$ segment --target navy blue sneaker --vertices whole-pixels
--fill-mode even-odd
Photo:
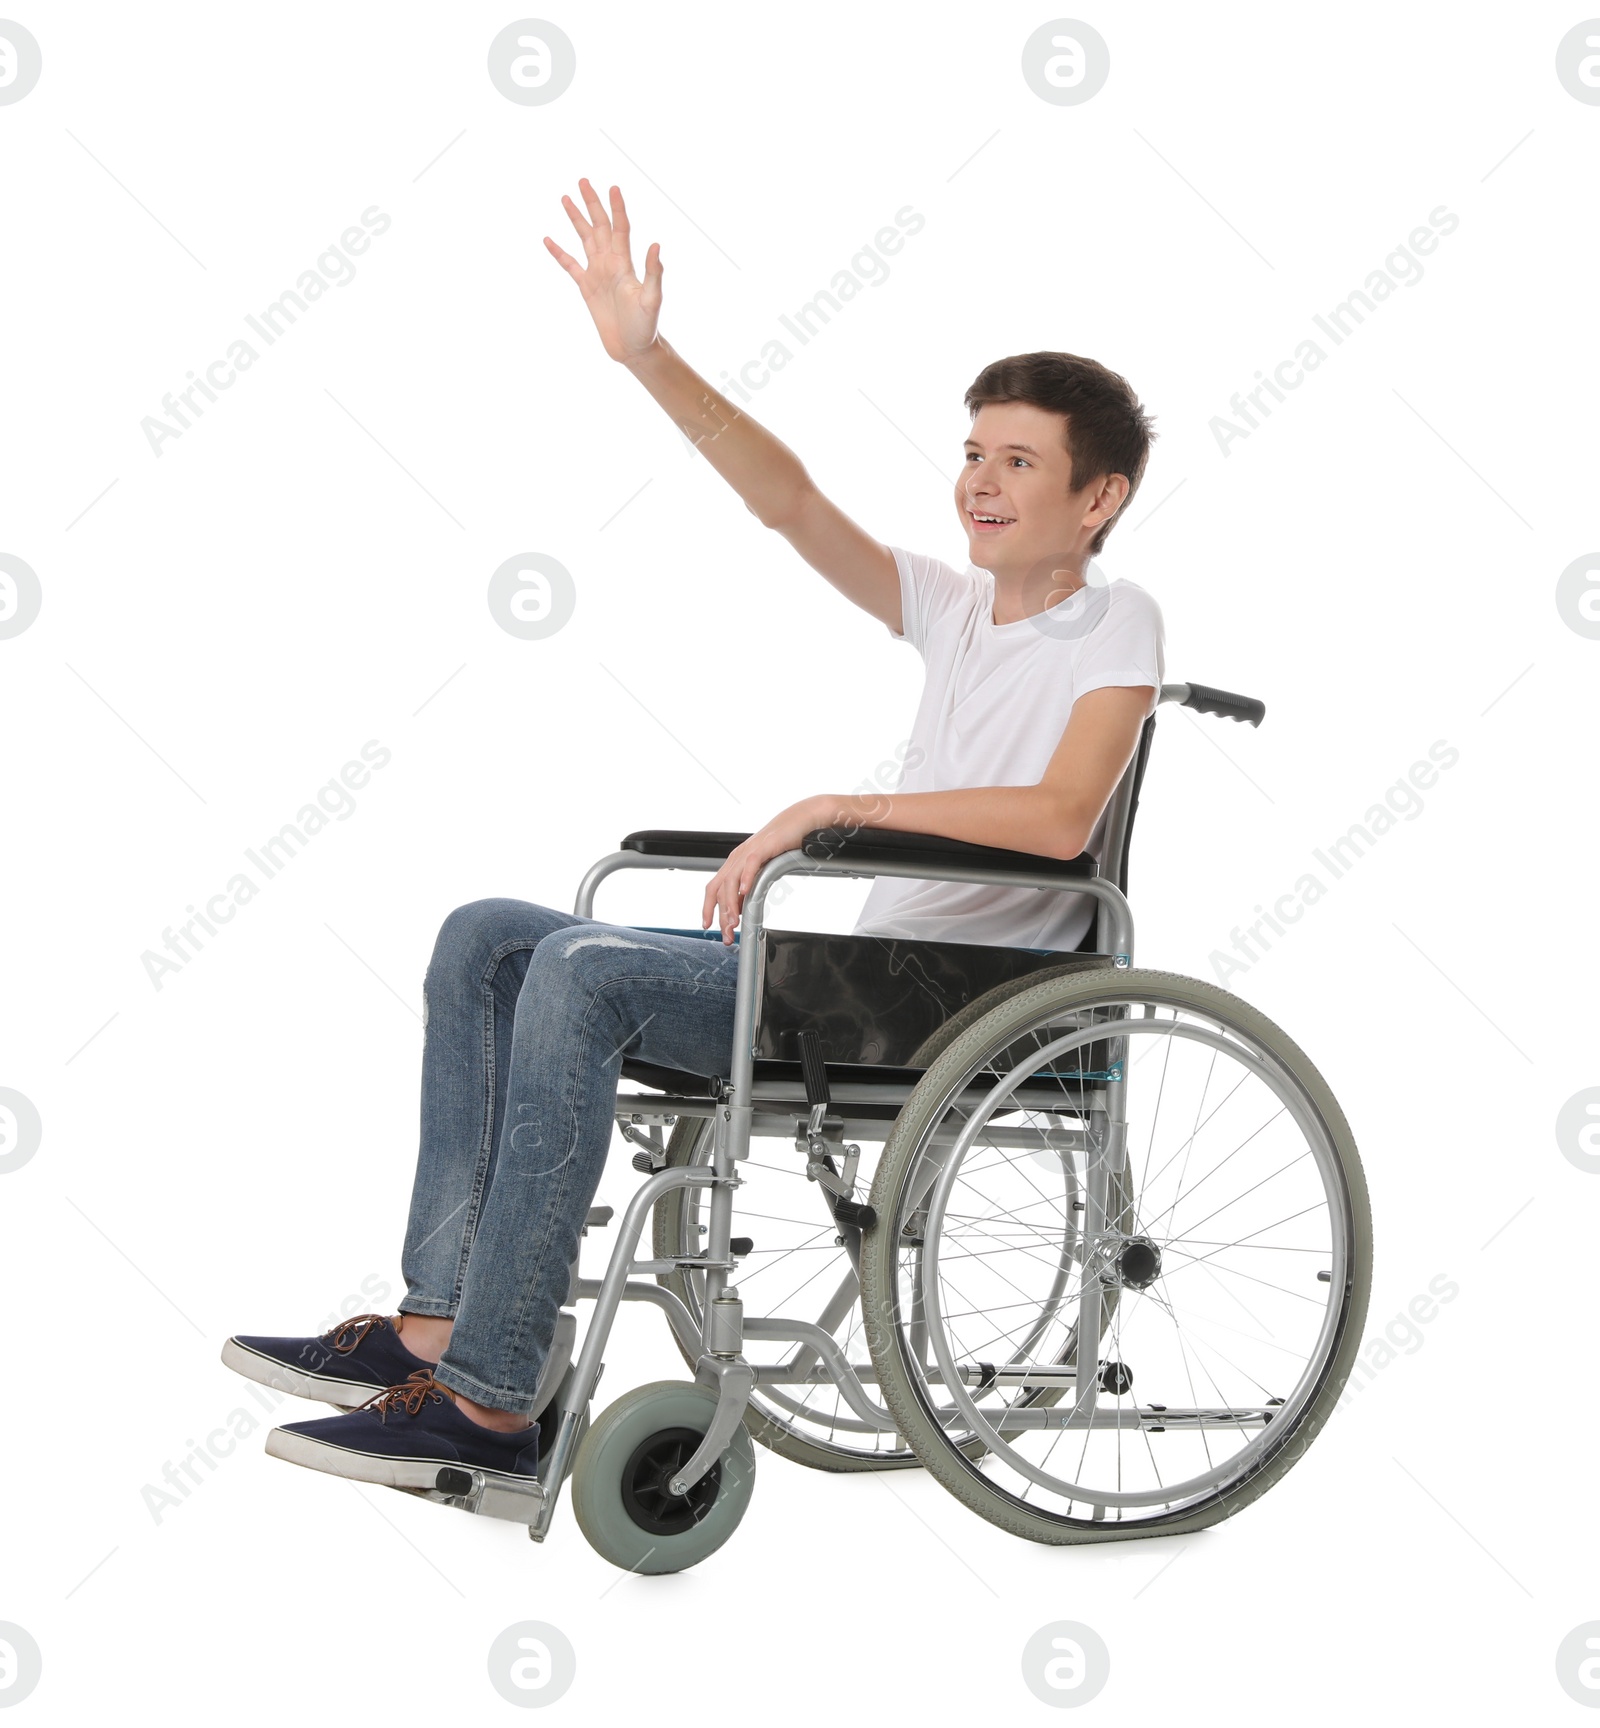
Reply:
[[[318,1337],[280,1337],[236,1336],[227,1340],[220,1355],[223,1363],[247,1378],[299,1397],[323,1401],[345,1410],[356,1408],[379,1391],[399,1384],[419,1370],[428,1371],[434,1366],[405,1347],[390,1318],[375,1314],[352,1316]]]
[[[499,1483],[525,1488],[536,1481],[540,1429],[537,1424],[503,1434],[475,1422],[456,1407],[454,1394],[424,1369],[355,1410],[342,1415],[288,1424],[270,1431],[265,1448],[269,1455],[342,1477],[406,1490],[435,1489],[440,1470],[448,1467],[481,1472],[491,1488]]]

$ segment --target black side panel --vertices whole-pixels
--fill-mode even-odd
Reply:
[[[999,984],[1035,971],[1070,964],[1086,969],[1113,965],[1110,956],[1061,952],[1038,954],[1022,948],[771,930],[766,931],[765,973],[756,1040],[758,1058],[798,1061],[800,1030],[816,1032],[826,1062],[894,1067],[906,1064],[925,1039],[966,1003]]]

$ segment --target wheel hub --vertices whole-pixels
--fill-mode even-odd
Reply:
[[[1150,1287],[1160,1275],[1162,1262],[1159,1248],[1147,1237],[1134,1237],[1126,1240],[1117,1254],[1114,1263],[1119,1282],[1125,1287],[1141,1291]]]
[[[704,1435],[688,1427],[674,1427],[648,1436],[632,1453],[622,1473],[621,1490],[623,1503],[633,1521],[642,1529],[657,1535],[676,1535],[695,1526],[717,1500],[721,1479],[721,1465],[719,1460],[683,1496],[672,1493],[668,1484],[698,1448]]]

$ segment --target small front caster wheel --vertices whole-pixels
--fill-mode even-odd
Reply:
[[[717,1399],[712,1391],[695,1383],[659,1382],[636,1388],[611,1405],[596,1419],[578,1448],[571,1475],[572,1504],[579,1526],[595,1551],[620,1568],[646,1574],[674,1573],[693,1566],[723,1545],[740,1522],[751,1496],[755,1466],[754,1447],[747,1429],[740,1427],[712,1469],[683,1496],[673,1495],[666,1484],[695,1450],[709,1426]]]

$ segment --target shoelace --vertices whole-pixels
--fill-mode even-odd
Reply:
[[[347,1354],[353,1351],[370,1330],[391,1324],[387,1317],[376,1313],[371,1313],[349,1317],[321,1336],[324,1342],[328,1342],[337,1353]]]
[[[373,1409],[385,1422],[388,1414],[403,1406],[407,1415],[414,1417],[418,1414],[424,1401],[431,1397],[437,1401],[454,1400],[454,1393],[434,1380],[430,1370],[422,1369],[412,1372],[407,1381],[377,1394],[359,1407],[363,1410]]]

